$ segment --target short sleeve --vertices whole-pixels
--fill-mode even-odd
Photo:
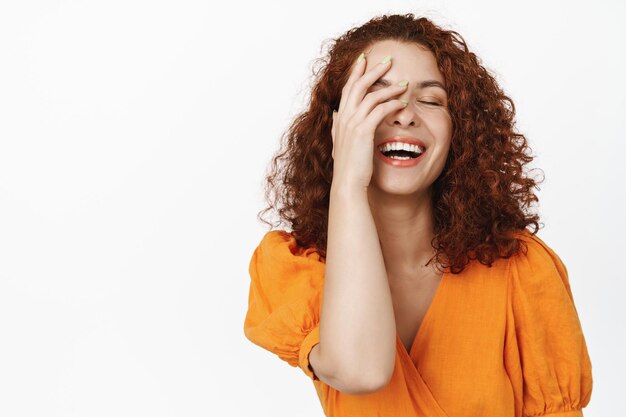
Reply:
[[[320,381],[310,366],[309,355],[312,349],[319,341],[319,322],[325,265],[317,251],[311,248],[304,249],[298,246],[293,234],[280,230],[275,230],[266,233],[252,255],[249,266],[250,284],[247,313],[244,324],[245,337],[255,344],[273,353],[292,366],[299,366],[312,381]]]
[[[592,368],[586,344],[570,287],[566,268],[555,252],[536,236],[526,230],[518,237],[522,242],[523,250],[509,259],[507,319],[505,350],[505,366],[513,387],[516,404],[516,417],[554,416],[565,417],[583,417],[582,408],[589,403],[592,390]]]

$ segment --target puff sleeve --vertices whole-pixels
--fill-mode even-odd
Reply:
[[[245,337],[255,344],[273,353],[292,366],[299,366],[312,381],[319,381],[309,364],[309,355],[315,344],[319,343],[319,322],[325,265],[317,251],[312,248],[303,249],[297,245],[295,238],[292,234],[281,230],[275,230],[266,233],[253,253],[249,264],[250,284],[247,311],[244,324]]]
[[[515,417],[555,416],[564,417],[583,417],[582,408],[589,403],[592,390],[592,368],[586,344],[570,287],[566,268],[555,252],[536,236],[525,230],[519,238],[526,244],[527,251],[521,251],[510,259],[508,279],[508,294],[505,348],[505,366],[512,384],[516,407]]]

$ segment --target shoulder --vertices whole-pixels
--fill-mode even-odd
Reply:
[[[509,260],[509,270],[508,277],[511,296],[514,302],[523,297],[528,297],[528,302],[539,303],[544,303],[569,309],[573,309],[573,296],[569,280],[567,268],[557,253],[541,238],[527,230],[523,230],[516,235],[521,244],[520,251]]]
[[[554,249],[538,236],[527,229],[523,229],[514,233],[515,238],[520,242],[520,247],[517,253],[511,258],[510,262],[513,267],[517,267],[526,268],[532,271],[543,268],[554,269],[561,275],[567,275],[567,271],[564,263]]]
[[[315,248],[305,248],[298,245],[293,234],[284,230],[272,230],[265,234],[252,254],[249,264],[249,272],[253,285],[257,285],[266,295],[272,293],[289,296],[296,300],[300,299],[304,293],[308,293],[312,290],[319,291],[323,284],[325,265]]]
[[[544,251],[554,255],[554,252],[549,245],[536,234],[533,234],[529,229],[522,229],[514,232],[513,236],[525,245],[523,246],[530,246],[534,250]]]
[[[321,262],[322,260],[316,249],[312,247],[307,248],[299,246],[293,233],[285,230],[272,230],[265,233],[255,251],[266,260],[282,261],[297,258],[307,259],[312,262]]]

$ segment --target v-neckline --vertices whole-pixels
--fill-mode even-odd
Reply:
[[[414,338],[411,345],[410,351],[407,350],[399,335],[396,330],[396,339],[400,349],[408,356],[413,359],[414,352],[418,344],[423,336],[422,335],[425,331],[425,327],[429,324],[429,320],[433,320],[429,317],[433,314],[432,312],[436,306],[437,301],[441,296],[440,294],[444,285],[444,281],[446,280],[447,273],[445,270],[442,274],[441,278],[434,295],[426,312],[422,320]]]

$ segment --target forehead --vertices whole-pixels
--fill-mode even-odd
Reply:
[[[406,43],[393,40],[377,41],[365,50],[367,60],[366,71],[381,62],[386,55],[392,55],[392,63],[390,68],[384,75],[385,78],[398,78],[418,81],[424,79],[434,79],[444,83],[444,78],[438,68],[435,55],[424,47],[415,43]]]

